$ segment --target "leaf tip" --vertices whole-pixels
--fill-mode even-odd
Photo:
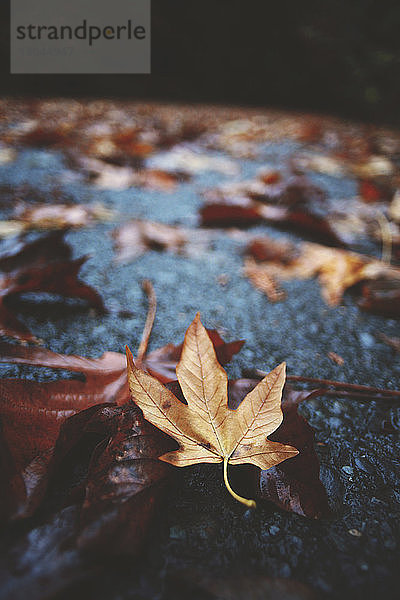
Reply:
[[[133,370],[135,367],[133,356],[131,351],[128,346],[129,345],[125,345],[126,356],[127,360],[127,366],[129,370]]]

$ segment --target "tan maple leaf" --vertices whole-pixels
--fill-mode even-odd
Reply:
[[[218,362],[212,342],[197,314],[186,333],[181,358],[175,370],[187,404],[183,404],[175,395],[152,376],[135,366],[131,352],[127,347],[128,374],[132,399],[142,410],[146,419],[176,440],[180,446],[178,450],[159,456],[161,460],[181,467],[198,463],[224,463],[224,479],[227,489],[236,499],[250,507],[255,507],[255,502],[238,496],[230,487],[227,474],[228,463],[235,464],[251,463],[265,470],[299,453],[294,447],[267,440],[267,436],[276,430],[283,420],[281,405],[282,388],[285,382],[285,363],[281,364],[268,374],[244,399],[237,409],[233,410],[228,407],[227,374]]]

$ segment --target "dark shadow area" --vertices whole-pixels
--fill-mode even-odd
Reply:
[[[9,75],[9,20],[4,6],[1,28],[2,65],[1,90],[2,94],[45,96],[94,96],[199,102],[215,102],[265,106],[336,113],[343,116],[394,124],[399,124],[397,105],[400,92],[398,34],[400,23],[400,6],[394,1],[356,0],[350,3],[340,0],[306,0],[300,3],[289,0],[278,2],[232,0],[204,1],[200,4],[185,0],[152,0],[152,75]]]

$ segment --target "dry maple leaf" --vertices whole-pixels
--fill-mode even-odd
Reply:
[[[184,466],[200,463],[224,463],[224,480],[228,490],[234,498],[250,507],[255,507],[255,502],[238,496],[231,488],[227,476],[227,464],[251,463],[265,470],[299,453],[291,446],[269,441],[266,437],[276,430],[283,420],[281,405],[282,390],[285,380],[285,363],[281,364],[265,377],[245,398],[236,411],[228,408],[227,374],[217,360],[213,345],[198,313],[186,333],[181,358],[177,366],[177,377],[188,405],[179,401],[176,396],[150,375],[135,366],[131,352],[127,347],[128,372],[130,388],[133,400],[142,410],[146,419],[180,443],[179,450],[162,455],[160,459],[176,466]]]

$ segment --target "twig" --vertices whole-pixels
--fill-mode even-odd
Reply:
[[[387,400],[400,399],[400,391],[396,390],[382,389],[372,387],[364,385],[354,384],[323,379],[302,376],[288,375],[287,381],[303,383],[310,383],[314,384],[321,389],[321,395],[337,396],[342,397],[346,397],[358,400]],[[267,373],[257,369],[247,374],[250,376],[256,376],[260,378],[264,377]],[[334,388],[334,390],[327,389]]]
[[[314,383],[324,387],[333,387],[337,389],[342,389],[348,391],[353,391],[368,394],[396,396],[400,397],[400,391],[385,389],[381,389],[363,385],[353,384],[331,380],[320,379],[308,377],[298,376],[287,376],[287,381],[293,381],[309,383]]]
[[[400,352],[400,338],[394,337],[396,338],[391,338],[380,332],[377,335],[378,338],[398,352]]]
[[[381,212],[377,210],[376,217],[379,224],[381,232],[382,248],[382,255],[381,260],[390,266],[392,254],[392,235],[389,222],[385,215]]]
[[[321,388],[321,395],[328,396],[332,396],[336,397],[347,398],[359,401],[386,401],[388,402],[393,400],[393,396],[387,395],[381,395],[365,394],[343,390],[339,390],[325,389]]]
[[[156,296],[153,285],[150,280],[144,280],[142,283],[142,287],[146,294],[147,294],[149,303],[147,316],[138,351],[136,361],[136,365],[140,368],[147,351],[148,344],[154,322],[156,313],[157,301]]]

